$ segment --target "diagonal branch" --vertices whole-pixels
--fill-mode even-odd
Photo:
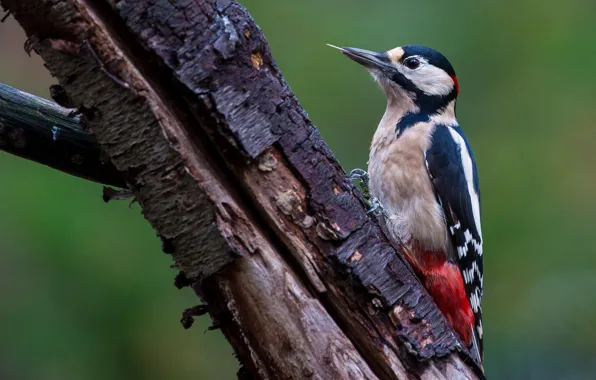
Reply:
[[[98,109],[98,116],[88,122],[106,154],[134,191],[148,222],[176,248],[172,256],[233,346],[246,372],[255,378],[388,379],[473,379],[482,378],[446,321],[379,226],[364,210],[361,199],[288,87],[271,56],[263,35],[244,8],[230,0],[167,1],[37,0],[0,0],[23,26],[34,48],[77,106]]]
[[[121,187],[126,187],[122,177],[108,159],[102,156],[99,144],[91,132],[83,130],[80,125],[81,116],[71,109],[66,109],[46,100],[0,83],[0,150],[43,164],[72,175],[110,185]]]

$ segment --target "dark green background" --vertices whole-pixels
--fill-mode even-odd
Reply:
[[[244,2],[266,34],[285,77],[345,169],[366,166],[369,142],[384,108],[384,97],[365,71],[324,44],[329,43],[380,50],[411,43],[435,47],[449,57],[458,74],[461,92],[457,115],[474,148],[481,178],[485,266],[484,322],[487,372],[491,379],[596,379],[596,254],[593,241],[596,209],[595,138],[596,3],[588,0],[556,1],[419,2],[334,0],[278,1],[248,0]],[[232,379],[238,366],[220,332],[204,332],[210,321],[202,318],[189,332],[182,329],[178,321],[182,310],[198,302],[189,290],[178,291],[171,285],[176,272],[168,267],[172,260],[160,251],[160,242],[137,208],[124,202],[103,204],[100,186],[0,153],[0,379]],[[0,26],[0,81],[46,97],[52,82],[38,57],[28,58],[22,48],[25,37],[11,18]]]

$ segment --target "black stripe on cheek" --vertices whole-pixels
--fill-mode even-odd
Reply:
[[[406,78],[403,74],[396,70],[391,70],[391,72],[385,75],[405,91],[413,93],[415,96],[414,102],[419,108],[421,114],[433,115],[440,112],[451,101],[457,97],[457,92],[455,88],[447,95],[442,96],[438,95],[427,95],[416,86],[413,82]]]
[[[396,70],[394,71],[388,75],[391,80],[403,88],[404,90],[412,92],[417,94],[421,91],[415,86],[413,82],[408,79],[402,74],[398,71]]]

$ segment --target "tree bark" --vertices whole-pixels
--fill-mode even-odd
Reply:
[[[271,56],[263,34],[243,7],[231,0],[145,1],[122,0],[0,0],[27,32],[30,46],[40,55],[76,105],[95,110],[93,119],[87,120],[101,146],[139,201],[144,215],[162,237],[173,245],[175,262],[232,345],[243,367],[242,374],[257,379],[477,379],[483,377],[440,312],[372,216],[367,214],[361,198],[289,89]]]

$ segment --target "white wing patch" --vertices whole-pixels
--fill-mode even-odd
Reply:
[[[468,230],[465,231],[465,237],[467,243],[471,242],[477,250],[479,255],[482,255],[482,235],[480,219],[480,207],[478,195],[474,189],[474,178],[473,163],[465,142],[459,133],[454,128],[447,126],[452,138],[459,147],[461,156],[461,160],[472,206],[472,210],[475,226],[480,237],[480,241],[476,241]]]

